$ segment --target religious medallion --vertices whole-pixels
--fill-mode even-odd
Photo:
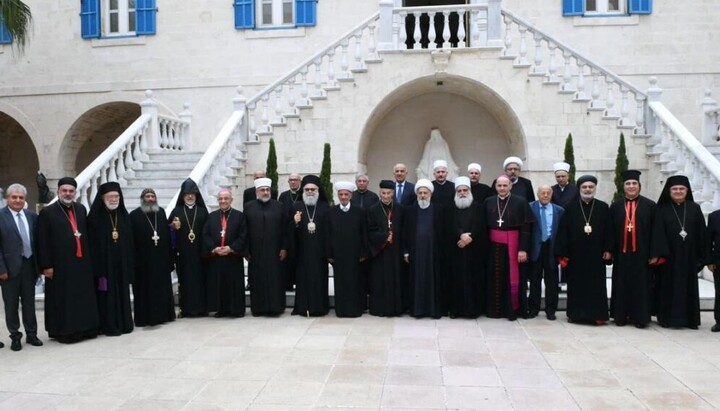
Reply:
[[[590,224],[589,223],[585,223],[587,224],[584,227],[584,232],[589,235],[590,234],[592,233],[592,228]]]
[[[308,232],[311,234],[314,234],[316,231],[316,225],[314,222],[310,221],[307,225]]]
[[[115,243],[119,238],[119,231],[118,233],[117,229],[113,229],[111,236]]]
[[[194,232],[191,229],[188,235],[188,238],[191,243],[193,243],[196,237]]]

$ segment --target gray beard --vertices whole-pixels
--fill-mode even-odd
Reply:
[[[149,204],[143,202],[140,207],[143,212],[146,213],[158,212],[159,210],[159,206],[157,203]]]
[[[66,206],[70,206],[73,202],[73,200],[72,199],[68,200],[64,199],[65,198],[60,198],[60,202]]]
[[[112,211],[116,210],[119,206],[119,204],[112,205],[107,203],[105,203],[106,208],[111,211]]]
[[[462,198],[456,195],[454,200],[455,204],[458,209],[465,209],[471,206],[473,199],[472,194],[469,194],[466,198]]]
[[[265,197],[259,197],[257,198],[260,202],[265,203],[269,202],[271,198],[272,197],[269,196]]]
[[[583,201],[587,203],[593,200],[594,196],[594,194],[582,194],[581,192],[580,196]]]
[[[418,205],[421,209],[427,209],[430,205],[430,200],[428,199],[422,200],[418,199],[417,201]]]
[[[303,202],[308,206],[314,206],[317,204],[318,198],[317,196],[309,196],[304,193],[303,194]]]

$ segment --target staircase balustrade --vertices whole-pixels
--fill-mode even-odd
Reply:
[[[717,102],[712,97],[712,93],[710,89],[706,89],[704,95],[702,102],[703,112],[703,144],[710,146],[716,146],[720,145],[720,107]]]

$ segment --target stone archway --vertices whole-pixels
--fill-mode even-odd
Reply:
[[[29,208],[34,210],[38,197],[36,178],[39,167],[38,154],[30,136],[18,121],[4,112],[0,112],[0,147],[3,147],[0,151],[0,187],[6,189],[10,184],[17,183],[23,184],[28,190],[27,200]]]
[[[360,141],[358,161],[360,170],[366,170],[372,181],[392,177],[392,165],[399,162],[407,163],[409,173],[408,180],[416,181],[415,169],[422,156],[424,146],[430,135],[431,128],[438,127],[449,146],[452,156],[463,175],[469,162],[479,162],[483,167],[482,182],[490,183],[502,170],[502,161],[509,155],[525,157],[526,151],[524,133],[517,117],[508,104],[488,87],[471,79],[449,76],[440,81],[435,77],[427,77],[414,80],[400,87],[388,95],[377,105],[365,126]]]
[[[66,133],[60,151],[60,163],[66,175],[77,175],[88,165],[133,123],[141,115],[141,108],[137,103],[125,102],[112,102],[97,106],[83,113],[73,124]]]

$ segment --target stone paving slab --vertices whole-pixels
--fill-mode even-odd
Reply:
[[[41,334],[45,347],[24,346],[21,352],[12,352],[8,346],[0,350],[0,410],[348,410],[484,410],[537,410],[718,409],[720,405],[720,333],[711,333],[712,313],[703,311],[701,330],[664,329],[654,324],[646,328],[568,324],[564,312],[553,322],[540,317],[516,322],[483,318],[476,320],[360,317],[356,319],[340,319],[332,316],[310,319],[289,315],[289,311],[278,318],[182,319],[165,325],[140,329],[121,337],[102,337],[72,345],[62,345]]]

